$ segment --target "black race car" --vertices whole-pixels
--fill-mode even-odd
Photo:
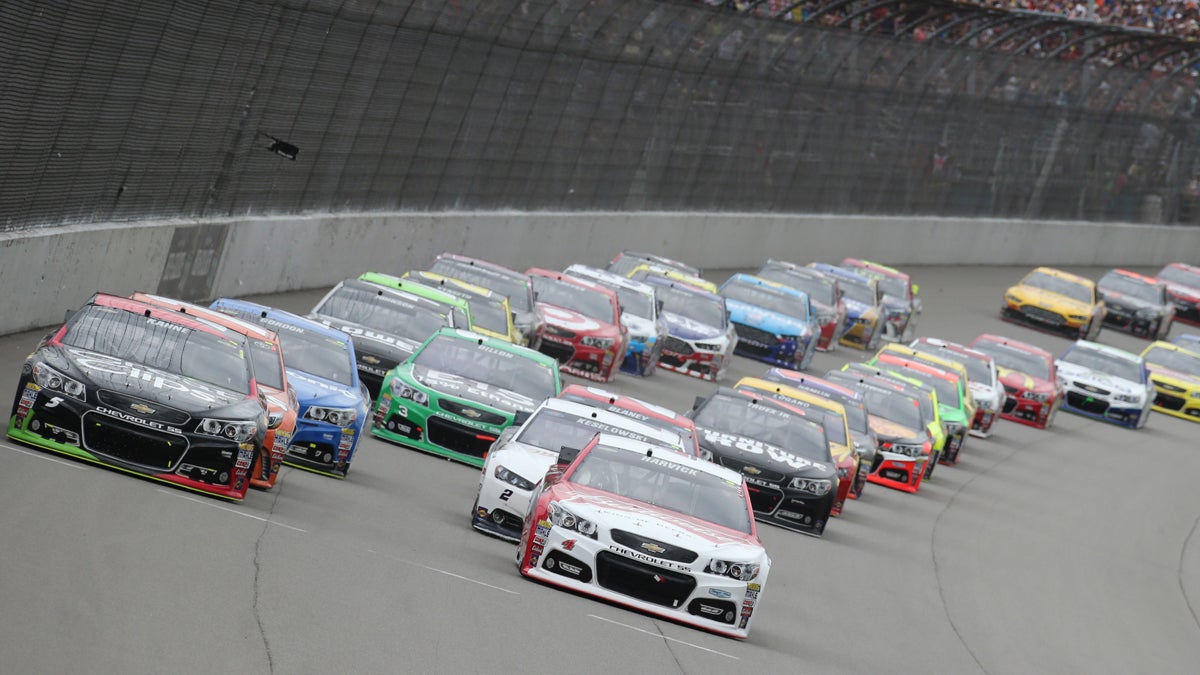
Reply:
[[[755,517],[761,521],[814,536],[821,536],[829,519],[837,491],[838,476],[822,426],[793,414],[775,402],[722,387],[706,397],[699,397],[688,415],[695,423],[700,443],[702,457],[741,473],[746,480]]]
[[[205,493],[236,500],[244,498],[256,449],[263,445],[267,428],[267,409],[254,378],[245,336],[206,321],[142,302],[99,293],[36,347],[23,366],[6,434],[11,439],[87,461]]]

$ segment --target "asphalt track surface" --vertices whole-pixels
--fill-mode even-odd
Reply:
[[[1200,666],[1200,502],[1195,487],[1200,468],[1197,424],[1156,413],[1143,431],[1133,431],[1063,413],[1048,432],[1001,420],[991,440],[970,439],[956,467],[941,467],[915,496],[873,485],[816,539],[763,525],[759,533],[775,563],[749,641],[731,640],[540,585],[516,574],[513,545],[474,532],[467,524],[479,471],[368,437],[345,482],[287,468],[273,493],[252,491],[244,503],[226,503],[0,440],[0,671],[11,673],[362,673],[667,672],[916,673],[1195,673]],[[1069,341],[998,321],[1001,293],[1023,268],[913,268],[926,307],[916,332],[965,342],[981,332],[1002,333],[1060,352]],[[611,387],[683,410],[713,385],[665,371],[645,380],[621,375]],[[21,362],[42,331],[0,338],[6,413]],[[320,295],[310,292],[266,297],[271,304],[304,312]],[[815,358],[814,373],[864,354],[843,347]],[[1144,341],[1105,330],[1101,342],[1138,350]],[[730,379],[762,372],[765,365],[738,357]]]

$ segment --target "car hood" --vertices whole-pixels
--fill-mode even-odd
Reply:
[[[1120,307],[1127,308],[1134,311],[1147,308],[1161,311],[1165,309],[1165,306],[1129,295],[1123,294],[1116,291],[1105,290],[1105,302],[1108,307]]]
[[[1063,379],[1101,388],[1120,394],[1137,395],[1145,392],[1145,385],[1100,371],[1066,362],[1058,361],[1057,366],[1059,377]]]
[[[832,464],[808,459],[789,452],[779,447],[756,439],[707,428],[697,427],[698,437],[701,448],[732,461],[730,463],[718,462],[739,472],[741,468],[739,462],[763,466],[786,476],[815,477],[827,477],[835,471]]]
[[[725,330],[719,327],[715,327],[672,312],[664,311],[663,314],[667,321],[670,334],[679,338],[687,340],[714,340],[725,336]]]
[[[594,335],[608,337],[619,335],[619,328],[612,324],[600,321],[576,311],[556,305],[544,303],[538,303],[539,308],[546,321],[546,323],[577,334]]]
[[[607,531],[618,529],[697,552],[701,558],[710,557],[733,559],[757,560],[766,555],[763,547],[753,535],[736,531],[671,510],[581,485],[564,482],[551,487],[551,497],[569,509],[577,516],[598,523]],[[656,559],[657,564],[672,567],[685,567],[679,563]],[[645,551],[636,551],[637,556],[648,557]]]
[[[299,402],[304,406],[314,406],[348,408],[364,405],[359,389],[352,389],[346,385],[322,378],[289,368],[287,369],[288,381],[295,393]]]
[[[1035,377],[1021,371],[1012,370],[997,365],[997,373],[1003,385],[1021,391],[1049,391],[1054,389],[1054,385],[1047,380]]]
[[[1179,296],[1184,299],[1194,302],[1200,301],[1200,288],[1193,287],[1161,279],[1158,279],[1165,284],[1170,292]]]
[[[320,315],[313,314],[308,317],[325,325],[345,332],[351,336],[357,353],[366,350],[372,353],[393,358],[397,363],[405,360],[421,345],[421,341],[394,334],[382,332],[370,327]],[[359,361],[363,360],[359,353]]]
[[[528,480],[535,483],[544,477],[547,471],[557,460],[558,454],[542,448],[510,440],[502,446],[493,450],[489,454],[489,466],[500,465]]]
[[[926,440],[922,432],[874,415],[868,415],[868,422],[870,429],[875,432],[879,439],[897,442],[912,443],[922,443]]]
[[[627,328],[630,335],[633,336],[654,337],[658,335],[658,328],[655,322],[646,318],[623,313],[621,317],[622,324]]]
[[[511,413],[521,410],[532,411],[540,401],[536,401],[517,392],[480,381],[432,369],[417,366],[413,368],[412,375],[417,382],[441,394],[488,406]]]
[[[1187,373],[1148,362],[1147,367],[1152,374],[1167,377],[1188,383],[1191,385],[1200,387],[1200,376]]]
[[[1061,294],[1029,286],[1019,285],[1010,289],[1010,293],[1017,295],[1023,302],[1035,304],[1045,307],[1064,310],[1071,313],[1084,315],[1091,314],[1094,305],[1079,301]]]
[[[876,307],[845,296],[843,299],[847,309],[848,316],[853,317],[859,317],[873,311]]]
[[[726,300],[733,321],[780,335],[806,335],[811,332],[811,325],[807,322],[794,317],[736,300]]]
[[[991,408],[998,407],[1003,401],[1003,397],[1002,388],[979,382],[974,381],[970,381],[968,385],[974,400],[978,403],[983,402],[987,402],[992,404]]]
[[[116,393],[111,406],[119,408],[124,404],[138,402],[126,400],[130,397],[164,405],[194,415],[209,415],[223,411],[239,419],[253,418],[264,410],[260,402],[246,394],[195,379],[171,373],[81,348],[66,346],[45,346],[38,351],[36,357],[69,377],[79,380],[87,388],[89,398],[104,405],[105,401],[93,398],[97,389]]]

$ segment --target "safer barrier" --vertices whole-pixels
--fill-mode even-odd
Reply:
[[[491,259],[519,269],[534,265],[558,269],[575,262],[602,265],[622,247],[672,255],[707,268],[750,267],[771,256],[798,261],[837,260],[850,255],[901,265],[977,264],[1156,265],[1200,251],[1200,228],[1069,222],[839,216],[786,216],[755,214],[609,213],[472,213],[378,214],[230,219],[192,223],[173,221],[127,227],[69,227],[0,234],[0,287],[9,290],[0,299],[0,334],[52,324],[98,289],[122,294],[144,289],[199,300],[225,295],[235,296],[320,287],[368,270],[395,272],[425,268],[435,254],[448,250]]]

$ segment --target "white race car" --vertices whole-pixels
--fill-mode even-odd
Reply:
[[[990,436],[994,424],[1002,412],[1006,396],[1004,386],[1000,380],[994,358],[990,355],[953,342],[929,337],[921,337],[909,344],[911,349],[961,363],[965,366],[968,372],[968,384],[972,397],[976,404],[976,413],[971,426],[970,435],[986,438]]]
[[[756,533],[745,482],[739,474],[709,462],[627,438],[598,433],[582,450],[564,449],[536,491],[525,521],[516,561],[521,574],[546,583],[593,596],[643,612],[730,637],[746,638],[772,564]]]
[[[1144,359],[1138,355],[1113,347],[1085,340],[1078,340],[1056,360],[1058,383],[1064,391],[1063,410],[1132,428],[1142,428],[1149,417],[1155,394]]]
[[[667,447],[683,454],[684,441],[678,433],[631,419],[623,415],[576,402],[551,398],[545,400],[520,427],[514,426],[501,433],[488,453],[480,478],[479,491],[472,512],[472,526],[479,531],[515,542],[519,539],[524,515],[527,511],[531,492],[553,464],[563,445],[578,448],[584,445],[596,434],[601,432],[628,437]]]

